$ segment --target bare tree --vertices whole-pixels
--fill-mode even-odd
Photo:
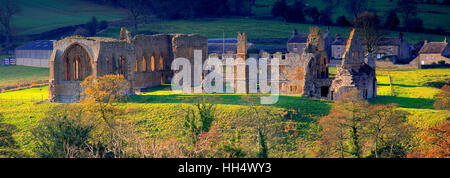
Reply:
[[[12,34],[11,24],[11,20],[12,16],[20,12],[20,8],[17,6],[16,1],[12,0],[0,0],[0,23],[4,29],[3,31],[4,31],[6,46],[8,47],[11,42]]]
[[[129,15],[132,20],[132,21],[134,28],[134,34],[138,34],[138,30],[139,18],[143,16],[146,12],[146,5],[144,0],[132,0],[134,1],[126,0],[120,0],[119,3],[120,5],[126,9],[129,14]]]
[[[379,26],[380,21],[377,15],[366,11],[356,16],[358,17],[354,19],[354,26],[357,30],[359,33],[363,35],[363,44],[364,42],[366,48],[367,54],[370,54],[376,51],[377,49],[378,44],[379,40],[383,37],[383,33]]]

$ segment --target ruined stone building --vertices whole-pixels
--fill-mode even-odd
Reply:
[[[280,76],[284,76],[285,83],[280,81],[280,90],[282,94],[298,94],[303,96],[327,99],[333,100],[337,99],[344,93],[353,89],[360,90],[362,98],[371,98],[376,96],[376,84],[374,58],[367,61],[364,57],[364,51],[361,43],[357,35],[353,29],[346,43],[343,56],[342,64],[337,67],[337,73],[335,78],[329,77],[329,70],[328,66],[329,58],[324,39],[326,36],[322,35],[321,29],[313,26],[310,31],[304,51],[299,57],[293,59],[292,54],[287,54],[287,62],[279,62],[284,65],[280,65]]]
[[[342,94],[353,89],[360,90],[362,98],[371,98],[376,96],[375,62],[373,58],[365,59],[364,50],[356,32],[353,30],[344,47],[344,52],[341,65],[337,67],[337,73],[335,78],[329,77],[329,71],[328,64],[330,59],[326,48],[326,42],[324,38],[327,38],[318,27],[312,27],[307,37],[304,49],[300,54],[292,52],[285,54],[279,52],[272,54],[262,51],[257,54],[253,53],[249,53],[246,55],[240,54],[240,56],[246,56],[256,58],[254,59],[264,58],[268,59],[268,64],[272,63],[270,59],[279,58],[279,81],[271,81],[270,75],[267,79],[271,82],[279,82],[280,90],[280,94],[290,94],[318,98],[334,100],[339,98]],[[223,60],[230,57],[234,58],[238,56],[237,54],[228,54],[222,55],[213,53],[208,56],[218,58]],[[248,77],[249,76],[236,76],[235,79],[227,79],[225,76],[223,80],[235,82],[235,85],[238,80],[249,82],[241,77]],[[245,61],[237,61],[235,71],[237,71],[239,65],[245,65]],[[241,38],[240,44],[245,44],[245,38]],[[241,45],[238,49],[245,49],[245,46]],[[269,74],[271,66],[267,68]],[[241,70],[249,70],[242,67]],[[227,75],[224,71],[223,76]]]
[[[207,50],[207,38],[199,35],[171,34],[143,35],[137,35],[132,39],[127,29],[122,28],[119,39],[99,37],[86,37],[74,36],[53,42],[54,49],[50,58],[50,77],[49,100],[53,102],[75,102],[79,100],[82,88],[80,84],[88,75],[100,76],[108,74],[122,74],[130,83],[130,93],[138,92],[144,88],[161,85],[163,83],[169,83],[173,73],[171,69],[171,64],[174,58],[183,57],[189,59],[193,64],[194,50],[198,49],[203,51],[202,58],[205,59]]]
[[[172,61],[179,57],[187,58],[194,65],[194,50],[202,50],[202,59],[206,60],[208,52],[207,38],[199,35],[175,34],[138,35],[132,38],[127,30],[122,28],[119,39],[99,37],[88,37],[72,36],[58,41],[54,41],[53,45],[54,49],[50,58],[50,75],[49,100],[53,102],[75,102],[79,100],[82,89],[80,85],[83,80],[90,75],[99,76],[110,74],[122,74],[130,84],[129,94],[138,93],[147,87],[158,86],[164,83],[169,83],[175,72],[171,70]],[[235,93],[248,94],[249,75],[246,60],[250,58],[267,58],[269,65],[274,57],[279,59],[279,81],[274,81],[268,75],[269,82],[279,82],[280,94],[289,94],[333,100],[339,98],[342,93],[354,89],[360,90],[362,98],[376,97],[375,63],[373,58],[365,59],[362,45],[356,33],[352,31],[346,43],[342,63],[337,69],[336,78],[329,77],[329,70],[328,65],[330,57],[326,47],[326,39],[328,35],[324,35],[319,27],[312,27],[307,37],[305,46],[301,53],[290,53],[284,54],[280,52],[270,54],[263,51],[249,53],[249,44],[245,33],[238,33],[235,52],[221,54],[211,53],[208,57],[222,60],[228,58],[237,59],[232,70],[223,70],[224,81],[234,85]],[[226,79],[226,72],[235,72],[234,78]],[[236,89],[237,84],[246,85],[245,89]],[[270,64],[267,71],[270,75]]]

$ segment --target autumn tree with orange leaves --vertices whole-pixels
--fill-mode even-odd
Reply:
[[[362,158],[362,147],[363,139],[362,135],[363,127],[368,120],[369,104],[361,98],[358,90],[353,90],[343,94],[338,101],[334,103],[329,115],[319,120],[319,124],[322,128],[322,137],[318,142],[319,147],[318,156],[321,157],[353,157]]]
[[[434,107],[437,109],[443,109],[450,110],[450,86],[448,85],[444,85],[441,89],[441,91],[435,96],[435,100]]]
[[[412,150],[408,155],[408,157],[413,158],[450,158],[450,120],[445,121],[445,122],[429,128],[426,132],[424,136],[422,136],[424,143],[418,147]]]
[[[317,148],[316,152],[318,157],[354,157],[358,158],[365,157],[406,157],[406,148],[409,148],[410,142],[409,138],[413,128],[405,122],[405,117],[406,113],[398,110],[396,104],[378,105],[371,105],[360,97],[360,92],[355,90],[342,94],[342,98],[334,103],[329,115],[324,117],[319,120],[319,124],[322,128],[321,137],[317,142]]]
[[[101,132],[108,134],[107,140],[103,141],[106,145],[116,157],[121,154],[121,148],[124,146],[119,134],[116,131],[119,125],[116,121],[119,116],[123,115],[124,111],[119,105],[118,101],[124,96],[129,89],[129,82],[121,75],[106,75],[102,76],[89,76],[80,84],[85,90],[81,93],[82,97],[79,101],[88,114],[92,114],[94,118],[98,118],[98,126],[106,126]]]

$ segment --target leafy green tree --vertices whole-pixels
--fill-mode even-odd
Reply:
[[[0,0],[0,24],[3,28],[3,31],[5,38],[6,47],[8,48],[12,40],[13,33],[12,32],[11,24],[12,16],[16,14],[20,13],[21,10],[17,4],[17,2],[13,0]]]
[[[38,122],[38,126],[32,130],[32,134],[37,146],[33,149],[41,158],[60,158],[89,157],[88,149],[90,144],[89,142],[93,134],[95,123],[85,117],[84,118],[84,113],[81,107],[74,105],[61,105],[57,106],[47,113],[45,118]]]

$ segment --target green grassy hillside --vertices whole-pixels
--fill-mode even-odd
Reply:
[[[96,16],[98,20],[117,20],[126,16],[126,13],[122,10],[100,5],[85,1],[76,0],[16,0],[22,12],[13,16],[12,24],[17,34],[22,35],[39,33],[61,27],[71,25],[86,23],[94,16]]]
[[[238,32],[246,32],[249,38],[289,38],[292,34],[292,29],[297,28],[300,33],[308,33],[310,27],[315,26],[310,24],[287,23],[276,20],[258,20],[250,18],[235,18],[231,19],[227,18],[213,18],[211,19],[183,20],[167,21],[156,21],[150,24],[144,24],[139,26],[139,31],[142,32],[149,31],[157,33],[197,33],[212,38],[221,38],[224,30],[225,34],[225,37],[236,37]],[[410,43],[415,43],[422,40],[442,41],[444,37],[439,35],[424,34],[418,33],[405,33],[406,40]],[[100,36],[119,37],[120,27],[111,27],[96,35]],[[345,27],[341,27],[331,26],[329,30],[333,33],[339,33],[344,36],[348,36],[351,28]],[[388,36],[399,36],[398,32],[390,31],[386,31]],[[325,32],[327,28],[326,26],[320,26]]]
[[[35,80],[48,80],[49,78],[49,68],[30,67],[28,66],[0,66],[0,86],[9,85],[15,84],[23,82],[29,82]]]

